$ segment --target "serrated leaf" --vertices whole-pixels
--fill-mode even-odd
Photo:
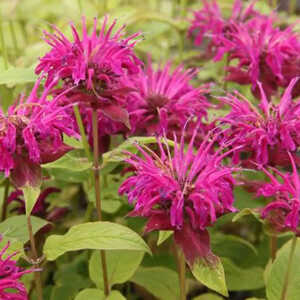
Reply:
[[[214,257],[214,262],[212,263],[207,263],[207,262],[200,259],[194,262],[193,266],[191,267],[191,271],[195,278],[200,282],[209,288],[227,297],[228,295],[227,287],[226,285],[224,269],[221,261],[219,257],[215,256]]]
[[[179,295],[179,282],[177,273],[174,271],[166,268],[158,267],[148,268],[144,268],[140,267],[130,281],[134,282],[136,284],[141,286],[159,299],[163,300],[178,299]]]
[[[233,262],[226,258],[222,258],[222,263],[224,268],[226,279],[228,290],[233,291],[253,290],[258,289],[264,287],[263,268],[259,267],[255,267],[244,269],[245,268],[240,268],[233,263]]]
[[[22,187],[22,190],[24,195],[26,214],[26,216],[30,216],[31,213],[38,199],[40,193],[40,189],[41,188],[28,185],[26,185]]]
[[[159,234],[157,243],[158,247],[160,245],[170,237],[173,233],[173,231],[166,230],[162,231],[163,230],[159,231]]]
[[[28,241],[29,239],[28,231],[27,226],[27,219],[25,215],[20,215],[18,216],[13,216],[8,218],[4,221],[0,223],[0,233],[4,235],[7,239],[11,240],[15,240],[24,243]],[[38,231],[43,227],[48,224],[48,222],[40,218],[33,216],[31,216],[32,229],[34,234]]]
[[[268,300],[281,300],[281,297],[286,274],[288,265],[289,257],[291,249],[292,244],[292,240],[290,240],[277,252],[277,256],[268,273],[266,284],[266,292]],[[300,274],[300,270],[298,264],[300,260],[300,238],[297,238],[295,249],[292,261],[287,291],[285,300],[298,300],[300,293],[300,280],[299,282]]]
[[[65,235],[52,235],[47,238],[44,247],[44,253],[47,259],[51,261],[55,259],[66,252],[86,249],[103,250],[134,250],[147,252],[151,254],[151,252],[149,248],[142,238],[135,232],[124,226],[119,224],[107,222],[91,222],[73,226]]]
[[[144,252],[136,251],[114,250],[106,253],[107,271],[109,285],[112,286],[115,284],[119,284],[123,283],[127,281],[132,277],[139,266],[144,256]],[[101,260],[99,251],[95,251],[92,255],[89,262],[89,268],[90,278],[93,280],[97,287],[103,290],[103,278],[102,269],[98,267],[101,265]]]

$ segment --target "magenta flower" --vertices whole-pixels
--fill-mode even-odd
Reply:
[[[233,188],[234,180],[231,174],[233,169],[222,165],[222,159],[229,153],[221,154],[222,148],[214,153],[212,148],[216,138],[211,141],[209,135],[204,140],[196,153],[193,152],[194,140],[197,133],[197,128],[186,150],[185,149],[183,134],[179,146],[175,138],[174,154],[172,155],[167,142],[158,139],[160,153],[158,154],[145,147],[137,146],[144,158],[130,153],[127,162],[136,170],[135,174],[126,179],[119,189],[119,193],[127,195],[130,203],[135,205],[134,211],[129,215],[144,217],[148,219],[145,232],[156,230],[174,230],[175,240],[182,248],[189,263],[193,264],[196,259],[201,258],[208,259],[211,255],[209,244],[209,237],[206,228],[214,223],[220,215],[235,211],[233,204]]]
[[[184,70],[183,66],[179,66],[171,72],[171,61],[164,66],[155,71],[152,66],[151,60],[149,57],[145,71],[142,71],[133,78],[133,82],[135,91],[129,96],[128,107],[132,130],[135,134],[142,135],[152,135],[156,133],[160,134],[164,132],[181,131],[187,120],[196,116],[199,120],[207,115],[206,111],[209,106],[204,94],[209,91],[208,86],[195,88],[191,85],[191,81],[198,71],[192,69]]]
[[[127,85],[127,77],[137,74],[142,63],[134,54],[133,48],[136,43],[135,39],[140,33],[134,34],[126,38],[124,36],[124,30],[125,26],[123,26],[113,34],[112,32],[116,24],[116,20],[108,27],[108,17],[105,17],[100,30],[97,29],[97,19],[94,20],[94,26],[91,34],[87,34],[86,22],[83,18],[82,27],[82,36],[81,39],[74,25],[71,25],[73,37],[73,41],[69,41],[54,25],[55,34],[50,34],[45,31],[45,40],[52,48],[45,56],[40,59],[40,63],[36,69],[36,73],[46,73],[48,77],[46,82],[46,86],[61,80],[63,84],[63,90],[69,90],[68,97],[70,101],[82,101],[87,103],[96,108],[99,108],[106,116],[115,121],[120,121],[129,126],[128,119],[128,114],[126,110],[126,96],[132,90]]]
[[[7,243],[7,244],[0,252],[0,300],[27,300],[28,298],[27,292],[23,283],[18,280],[25,274],[35,271],[36,270],[22,270],[16,265],[16,261],[11,259],[18,253],[14,253],[11,255],[5,257],[4,259],[4,254],[9,247],[11,243]],[[2,240],[2,236],[0,234],[0,241]]]
[[[74,129],[74,122],[60,105],[61,97],[59,96],[51,101],[47,101],[47,97],[49,89],[45,89],[41,97],[39,99],[36,94],[40,81],[38,80],[29,97],[25,100],[23,95],[16,104],[9,107],[7,115],[5,115],[0,108],[0,171],[4,172],[7,177],[10,176],[13,182],[17,187],[21,187],[27,183],[37,185],[41,177],[41,171],[40,164],[51,162],[59,158],[71,149],[63,143],[63,133],[70,135],[76,136]]]
[[[261,84],[259,84],[262,99],[258,108],[251,104],[251,102],[236,92],[235,95],[228,94],[227,96],[220,99],[231,106],[231,112],[221,119],[224,125],[228,123],[229,127],[224,134],[226,140],[233,139],[233,146],[243,145],[243,148],[236,150],[233,156],[233,162],[238,163],[242,160],[244,164],[248,165],[252,161],[259,165],[278,165],[282,166],[289,165],[289,159],[286,151],[290,151],[298,164],[300,164],[299,158],[296,155],[296,151],[300,144],[300,100],[292,102],[291,97],[292,88],[296,85],[298,79],[296,78],[290,82],[281,99],[279,104],[274,104],[268,101]],[[241,151],[249,156],[245,159],[241,159],[240,155]]]
[[[260,16],[260,13],[254,9],[254,4],[258,1],[252,1],[249,6],[243,9],[241,0],[235,0],[232,11],[232,16],[228,19],[222,16],[221,10],[216,0],[208,1],[204,0],[202,9],[194,12],[194,19],[190,22],[192,23],[189,29],[188,35],[191,37],[195,35],[194,45],[199,46],[204,44],[204,40],[208,38],[208,45],[205,53],[210,57],[214,56],[214,60],[218,60],[222,58],[225,52],[230,51],[232,44],[224,37],[228,37],[233,30],[233,22],[245,22],[253,17]]]
[[[300,75],[300,60],[299,56],[300,46],[300,40],[299,35],[293,31],[291,26],[283,30],[274,27],[273,22],[273,18],[267,18],[257,17],[243,24],[235,24],[234,29],[231,33],[229,39],[231,44],[231,48],[229,52],[229,63],[232,61],[237,62],[236,66],[230,66],[227,68],[228,72],[226,79],[241,84],[251,84],[254,95],[259,99],[260,93],[257,81],[261,82],[268,99],[278,91],[278,87],[287,87],[290,81],[295,77]],[[298,83],[293,91],[293,97],[300,95],[300,83]]]
[[[289,157],[293,168],[293,174],[284,174],[275,169],[272,170],[282,178],[283,182],[281,182],[273,175],[265,169],[262,170],[271,178],[271,183],[266,184],[258,190],[258,195],[262,195],[266,197],[275,197],[274,201],[268,204],[262,211],[262,218],[266,219],[275,231],[278,232],[292,231],[298,235],[300,235],[299,225],[300,213],[300,180],[293,156],[288,152]]]

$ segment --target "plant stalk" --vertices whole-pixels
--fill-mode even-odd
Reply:
[[[27,216],[27,223],[30,241],[31,247],[32,257],[35,262],[36,262],[35,266],[38,268],[40,267],[39,263],[36,261],[38,261],[38,257],[36,245],[32,229],[31,216]],[[41,277],[40,271],[36,271],[35,273],[34,271],[35,283],[37,294],[37,296],[38,300],[43,300],[42,280]]]
[[[295,13],[297,6],[297,0],[290,0],[289,3],[288,10],[288,12],[291,16],[294,12]]]
[[[184,255],[182,251],[176,246],[174,242],[173,241],[174,250],[177,263],[178,274],[179,278],[180,292],[180,300],[186,300],[186,264]]]
[[[275,260],[277,251],[277,236],[271,236],[270,239],[270,248],[272,263]]]
[[[82,144],[85,151],[87,157],[90,162],[94,161],[93,160],[88,142],[87,137],[85,133],[84,126],[80,113],[78,105],[74,105],[73,108],[76,120],[80,133],[82,141]]]
[[[101,199],[100,180],[100,176],[99,155],[98,132],[98,128],[97,111],[94,107],[92,110],[92,129],[93,133],[94,163],[93,170],[94,168],[94,180],[95,192],[96,206],[98,218],[99,221],[103,220],[102,219]],[[100,250],[101,259],[103,276],[104,290],[105,295],[108,296],[109,294],[109,286],[107,272],[106,257],[105,252],[104,250]]]
[[[180,7],[181,17],[185,17],[186,14],[186,10],[187,0],[180,0]]]
[[[1,14],[0,17],[0,36],[1,50],[4,63],[4,68],[7,69],[8,69],[8,58],[7,51],[5,43],[4,35],[3,30],[3,22],[1,18]]]
[[[3,222],[6,218],[7,212],[7,205],[8,205],[7,201],[9,190],[10,183],[8,178],[5,180],[3,200],[2,207],[2,214],[1,219]]]
[[[19,51],[17,39],[15,30],[14,25],[12,20],[10,20],[9,23],[9,27],[13,43],[15,52],[15,58],[19,57],[18,56]]]
[[[293,264],[293,259],[296,246],[297,241],[297,237],[295,234],[292,241],[292,243],[288,260],[288,264],[286,274],[285,276],[283,288],[281,296],[281,300],[288,300],[287,295],[289,281],[291,273],[291,269]]]

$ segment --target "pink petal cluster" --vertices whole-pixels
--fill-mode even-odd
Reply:
[[[116,20],[108,27],[108,17],[105,17],[100,30],[97,29],[97,19],[94,20],[94,26],[91,34],[88,34],[85,19],[83,19],[82,26],[82,38],[72,23],[71,27],[73,36],[73,41],[68,40],[55,26],[55,34],[45,33],[45,40],[52,48],[45,56],[40,59],[40,63],[36,69],[36,73],[46,73],[47,77],[46,86],[63,81],[63,91],[67,90],[69,101],[76,102],[84,102],[95,108],[99,108],[106,116],[115,121],[120,121],[129,126],[128,121],[128,114],[124,107],[126,107],[126,96],[132,90],[127,85],[127,77],[131,77],[139,72],[139,67],[142,63],[135,55],[133,51],[139,32],[128,37],[124,37],[124,25],[114,33],[111,32],[115,29]]]
[[[16,261],[11,259],[18,253],[13,253],[12,255],[8,255],[5,259],[4,257],[5,253],[9,247],[11,243],[7,243],[7,244],[0,252],[0,300],[27,300],[28,298],[27,292],[25,287],[23,283],[18,280],[23,276],[23,275],[34,271],[35,270],[22,270],[16,265]],[[2,236],[0,234],[0,241],[2,240]]]
[[[204,37],[209,38],[207,53],[211,57],[213,56],[215,61],[222,59],[225,53],[228,55],[227,61],[228,65],[225,69],[228,73],[225,80],[236,82],[239,84],[251,84],[253,93],[259,99],[260,93],[257,81],[261,82],[268,99],[273,95],[277,93],[279,87],[287,87],[290,81],[295,77],[300,76],[300,60],[299,56],[300,44],[300,39],[299,34],[293,31],[293,25],[283,29],[276,27],[275,22],[276,17],[275,13],[270,16],[263,15],[256,11],[253,7],[256,1],[252,2],[245,10],[242,10],[242,1],[236,0],[233,7],[233,15],[228,19],[224,18],[216,1],[204,1],[204,9],[194,12],[194,19],[189,31],[190,37],[196,31],[195,45],[199,45],[204,44]],[[293,92],[293,97],[300,95],[300,84],[299,82]]]
[[[176,136],[173,156],[166,141],[158,139],[159,155],[146,147],[137,146],[143,156],[142,158],[130,153],[127,162],[136,170],[135,174],[124,181],[119,190],[120,194],[127,194],[130,203],[135,205],[132,215],[146,217],[148,220],[145,231],[160,230],[174,230],[176,241],[181,245],[189,262],[193,263],[195,259],[206,255],[208,253],[199,253],[197,247],[191,250],[184,242],[184,234],[189,235],[195,243],[207,242],[206,228],[214,223],[219,216],[235,210],[233,206],[233,188],[234,180],[231,174],[233,169],[222,165],[222,159],[226,154],[220,154],[221,149],[214,153],[212,148],[216,139],[210,140],[209,134],[195,153],[194,148],[194,140],[198,130],[196,130],[186,150],[183,135],[178,146]]]
[[[10,176],[16,186],[20,187],[28,183],[36,185],[40,179],[41,175],[40,164],[51,162],[57,159],[71,149],[63,143],[63,133],[75,136],[74,125],[74,121],[66,112],[64,108],[60,106],[61,97],[59,96],[51,101],[47,99],[49,89],[45,89],[41,97],[37,97],[37,90],[41,81],[38,79],[31,93],[26,100],[24,96],[19,99],[17,103],[9,107],[7,115],[0,110],[0,171],[4,172],[6,176]]]
[[[129,97],[128,106],[132,130],[136,135],[146,135],[161,134],[165,132],[181,131],[187,120],[195,116],[199,120],[207,115],[206,111],[209,105],[204,95],[209,91],[208,86],[203,86],[195,89],[191,84],[191,80],[196,76],[198,70],[192,69],[184,70],[182,64],[172,71],[172,63],[170,62],[156,70],[153,69],[151,60],[149,57],[147,67],[134,77],[132,82],[135,90]]]
[[[234,3],[231,16],[228,20],[222,15],[221,10],[216,0],[208,1],[209,0],[204,0],[202,9],[194,12],[194,18],[191,22],[188,34],[191,37],[195,36],[194,44],[198,46],[205,44],[205,40],[209,40],[207,45],[206,54],[210,57],[214,56],[214,60],[218,60],[222,58],[225,52],[229,51],[231,48],[231,44],[227,42],[226,38],[229,36],[234,29],[234,23],[240,23],[245,22],[250,19],[257,16],[262,16],[259,12],[254,9],[254,4],[258,1],[253,1],[249,6],[243,9],[242,0],[236,0]]]
[[[300,217],[300,179],[293,156],[288,152],[292,164],[293,170],[293,174],[279,172],[278,170],[274,169],[274,173],[280,176],[283,182],[279,181],[276,177],[266,170],[263,169],[266,174],[270,177],[271,183],[265,185],[258,190],[258,195],[262,195],[266,197],[275,197],[275,199],[266,206],[262,211],[262,218],[265,218],[275,231],[278,232],[292,231],[298,235],[300,235],[299,225]]]
[[[261,93],[261,100],[259,108],[251,104],[251,102],[238,93],[234,95],[230,94],[219,99],[231,106],[231,110],[225,117],[221,118],[222,123],[229,126],[224,133],[226,140],[233,139],[233,146],[243,146],[243,148],[235,151],[233,157],[233,162],[238,164],[241,160],[247,166],[252,161],[259,165],[277,165],[282,166],[289,165],[288,151],[292,152],[298,164],[300,163],[296,155],[296,151],[300,144],[300,100],[292,101],[291,96],[292,90],[296,84],[298,79],[294,78],[290,83],[278,104],[268,102],[267,98],[261,84],[258,83]],[[249,154],[247,158],[242,159],[241,152]]]
[[[291,26],[283,30],[274,27],[273,17],[265,18],[259,17],[251,20],[246,23],[237,24],[234,26],[235,30],[231,33],[230,38],[231,48],[228,54],[228,62],[236,62],[236,66],[230,66],[227,68],[228,74],[225,79],[236,82],[240,84],[251,84],[253,93],[258,99],[260,95],[257,81],[261,82],[265,91],[266,95],[268,99],[278,91],[278,87],[287,87],[290,81],[295,77],[300,75],[300,59],[299,55],[300,47],[300,37],[298,33],[293,32],[293,27]],[[298,83],[293,92],[293,97],[300,95],[300,84]]]

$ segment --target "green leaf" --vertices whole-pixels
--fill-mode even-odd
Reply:
[[[85,289],[79,293],[75,298],[75,300],[126,300],[126,298],[122,295],[121,295],[119,291],[111,291],[110,295],[107,297],[105,297],[104,293],[102,290],[96,289]]]
[[[75,300],[100,300],[105,299],[105,296],[103,291],[98,289],[85,289],[80,292],[80,293],[76,295]]]
[[[77,287],[70,282],[68,285],[61,286],[57,286],[52,289],[51,296],[50,300],[73,300],[77,292]]]
[[[43,165],[51,175],[55,177],[55,179],[68,182],[82,182],[89,178],[91,174],[92,163],[88,161],[88,159],[84,157],[79,157],[75,156],[76,151],[72,151],[59,159],[53,162]]]
[[[108,278],[109,285],[112,286],[115,284],[119,284],[123,283],[127,281],[132,277],[139,266],[144,256],[144,252],[136,251],[117,250],[113,250],[106,253],[106,257]],[[92,255],[89,264],[89,269],[90,277],[94,282],[99,289],[104,289],[103,284],[103,279],[102,268],[100,268],[101,264],[100,251],[95,251]]]
[[[63,134],[63,140],[65,144],[76,149],[83,149],[82,142],[79,140],[69,136],[65,134]]]
[[[227,258],[222,258],[222,261],[225,272],[226,279],[228,290],[234,291],[253,290],[262,288],[264,285],[263,272],[264,272],[263,268],[259,267],[255,267],[244,269],[237,266]]]
[[[29,83],[30,82],[34,82],[38,79],[34,72],[34,67],[29,67],[31,68],[11,68],[7,70],[3,71],[1,71],[0,76],[0,84],[12,85]]]
[[[28,185],[25,185],[22,189],[24,196],[26,212],[26,216],[30,216],[31,213],[37,201],[40,194],[40,189],[41,188]]]
[[[151,254],[151,251],[144,241],[137,233],[126,227],[119,224],[107,222],[94,222],[92,223],[86,223],[73,226],[65,235],[53,235],[48,237],[44,246],[44,253],[47,259],[51,261],[55,259],[66,252],[86,249],[105,250],[135,250],[147,252]]]
[[[211,246],[213,253],[220,257],[226,257],[231,259],[236,265],[247,267],[249,264],[249,259],[255,260],[257,257],[257,250],[252,244],[245,240],[239,237],[231,235],[224,234],[217,232],[213,233],[215,234],[211,234]],[[236,254],[239,253],[239,255]]]
[[[130,281],[131,281],[140,286],[141,286],[158,298],[162,300],[178,299],[179,295],[179,282],[177,273],[174,271],[166,268],[158,267],[148,268],[144,268],[140,267]]]
[[[114,150],[107,152],[103,154],[103,162],[102,166],[103,168],[106,164],[111,163],[120,162],[127,158],[127,155],[123,152],[125,151],[133,153],[137,153],[138,151],[137,146],[136,148],[135,144],[139,144],[144,145],[157,143],[157,139],[154,137],[131,137],[124,142],[116,148]],[[166,140],[167,142],[170,146],[174,146],[174,142],[170,140]]]
[[[126,299],[120,292],[115,290],[116,291],[111,291],[110,295],[107,298],[107,300],[126,300]]]
[[[192,299],[195,300],[223,300],[224,298],[216,294],[208,293],[204,293],[206,294],[203,294]]]
[[[259,222],[264,223],[264,222],[261,218],[259,212],[256,211],[256,210],[248,208],[246,208],[244,209],[239,212],[233,217],[232,222],[236,222],[237,221],[241,218],[247,215],[251,215],[255,217]]]
[[[71,170],[75,172],[85,171],[86,170],[91,169],[92,165],[93,164],[86,159],[88,158],[82,157],[77,157],[69,153],[63,156],[59,159],[53,162],[46,164],[43,165],[44,168],[49,169],[62,169]]]
[[[170,237],[173,233],[173,231],[165,230],[163,231],[159,231],[159,234],[157,243],[158,247],[160,245]]]
[[[7,239],[11,240],[15,240],[24,243],[28,241],[29,239],[28,231],[27,226],[27,219],[25,215],[21,215],[17,216],[13,216],[8,218],[4,221],[0,223],[0,231]],[[31,216],[31,220],[33,233],[34,234],[47,224],[48,222],[40,218],[33,216]]]
[[[291,248],[292,244],[292,240],[290,240],[277,252],[277,256],[268,273],[266,284],[266,292],[268,300],[280,300],[286,275],[289,258]],[[296,245],[292,262],[291,267],[288,286],[286,300],[298,300],[300,293],[300,280],[299,282],[300,274],[300,269],[298,263],[300,260],[300,238],[297,238]]]
[[[9,239],[5,236],[3,236],[1,241],[0,242],[0,249],[2,249],[7,245],[8,241],[10,244],[8,248],[3,255],[2,258],[3,259],[7,258],[10,255],[14,253],[17,253],[10,259],[14,260],[18,260],[20,257],[24,252],[24,246],[22,242],[15,240]],[[3,233],[1,230],[0,232]]]
[[[225,280],[225,276],[223,266],[221,261],[219,257],[215,256],[214,257],[214,262],[212,263],[208,263],[203,260],[199,260],[195,262],[191,268],[191,271],[197,280],[209,288],[227,297],[228,293]]]
[[[122,182],[120,176],[120,175],[111,174],[107,174],[103,176],[101,176],[101,190],[102,210],[106,213],[113,214],[117,212],[120,208],[122,206],[121,197],[118,193],[119,187]],[[83,185],[85,191],[89,201],[93,202],[95,204],[96,202],[95,197],[95,193],[90,191],[93,190],[93,186],[91,182],[85,182]]]

